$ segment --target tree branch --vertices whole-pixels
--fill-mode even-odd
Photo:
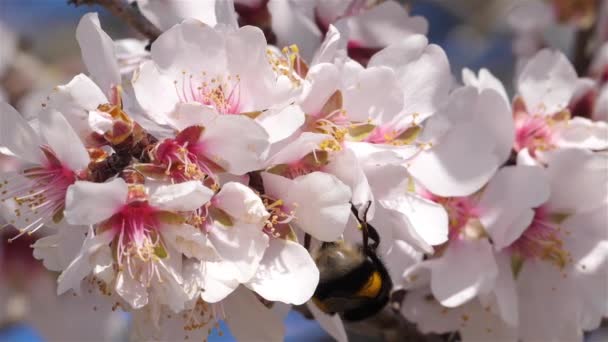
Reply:
[[[132,6],[124,0],[68,0],[68,4],[72,4],[76,6],[87,5],[99,5],[105,8],[118,17],[124,20],[129,25],[138,31],[153,42],[161,33],[163,32],[159,29],[146,18],[141,13],[136,7]]]

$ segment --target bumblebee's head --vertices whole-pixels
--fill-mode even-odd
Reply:
[[[320,281],[313,298],[316,305],[323,311],[330,314],[339,313],[345,320],[352,321],[362,320],[373,315],[379,311],[387,304],[392,286],[392,282],[385,267],[374,253],[364,254],[361,248],[350,245],[342,241],[324,244],[317,253],[315,260],[320,271]]]

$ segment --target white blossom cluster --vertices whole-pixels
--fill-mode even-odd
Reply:
[[[57,294],[69,292],[96,298],[98,310],[119,309],[132,313],[136,340],[204,339],[219,320],[225,320],[235,337],[244,341],[274,341],[284,339],[283,317],[291,305],[306,304],[325,329],[339,341],[347,338],[339,317],[324,314],[310,301],[319,281],[319,271],[311,255],[324,242],[345,240],[360,244],[361,234],[355,208],[380,235],[378,255],[388,269],[396,290],[407,290],[400,313],[425,333],[459,332],[463,341],[581,341],[583,332],[595,329],[608,313],[608,98],[606,58],[595,63],[597,79],[579,77],[564,54],[547,48],[534,54],[520,70],[512,97],[490,72],[463,70],[461,80],[455,80],[444,50],[426,39],[427,23],[422,17],[412,17],[394,0],[370,8],[365,1],[310,1],[268,1],[278,46],[269,45],[261,28],[239,24],[232,1],[160,2],[137,0],[140,10],[164,32],[146,49],[146,43],[135,40],[114,42],[102,29],[96,13],[85,14],[75,33],[89,75],[81,74],[50,92],[36,118],[28,121],[7,103],[0,103],[0,147],[22,161],[19,170],[0,174],[1,213],[9,226],[18,229],[12,239],[46,228],[55,232],[34,242],[33,253],[50,270],[59,272]],[[572,115],[580,101],[591,101],[582,90],[605,94],[593,98],[586,117]],[[265,1],[236,1],[236,6],[255,8]]]

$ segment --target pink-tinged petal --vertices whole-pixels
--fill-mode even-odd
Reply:
[[[239,28],[238,21],[238,16],[235,10],[234,0],[215,0],[215,15],[217,23],[217,26],[227,30],[236,30]]]
[[[260,197],[250,188],[242,184],[235,182],[230,182],[223,185],[221,189],[213,199],[214,206],[220,208],[236,220],[249,224],[255,224],[262,225],[269,215]]]
[[[567,122],[564,126],[559,127],[556,139],[556,144],[561,147],[568,148],[579,148],[595,150],[600,150],[608,148],[608,123],[600,121],[595,122],[585,118],[579,117],[575,117]]]
[[[312,302],[308,302],[306,305],[310,311],[314,318],[325,331],[338,342],[347,342],[348,338],[341,318],[337,314],[329,315],[323,312]]]
[[[485,239],[478,240],[466,240],[454,241],[449,245],[444,253],[435,263],[431,272],[431,287],[433,294],[442,305],[449,307],[455,307],[463,304],[474,298],[479,294],[491,290],[494,286],[498,271],[494,258],[492,245]]]
[[[566,108],[568,105],[576,87],[577,75],[575,70],[564,54],[558,51],[553,51],[548,49],[544,49],[537,53],[525,66],[519,76],[517,83],[517,88],[525,103],[527,111],[531,114],[552,115]]]
[[[220,258],[233,264],[237,268],[238,272],[235,276],[238,281],[242,283],[250,280],[254,275],[268,245],[268,236],[262,230],[262,226],[256,225],[236,224],[230,227],[224,227],[217,224],[211,228],[208,237]]]
[[[303,304],[311,298],[317,286],[319,279],[319,271],[315,263],[306,249],[299,244],[288,240],[276,239],[272,239],[259,266],[257,273],[249,282],[247,286],[256,292],[267,300],[273,301],[277,301],[289,304],[299,305]]]
[[[547,170],[551,185],[551,193],[547,209],[552,212],[568,214],[591,209],[608,201],[608,155],[591,152],[579,149],[566,149],[547,153],[546,157],[548,166]]]
[[[508,103],[510,103],[510,101],[505,88],[501,81],[497,78],[485,68],[481,68],[478,73],[477,77],[474,72],[467,68],[462,69],[462,78],[464,85],[473,86],[480,91],[484,89],[492,89],[498,92],[504,100]]]
[[[340,83],[340,74],[335,64],[323,63],[311,67],[307,75],[302,91],[300,103],[300,106],[305,113],[314,116],[318,115],[327,101],[339,87]]]
[[[180,100],[175,84],[167,77],[161,74],[155,65],[151,60],[143,63],[135,70],[132,81],[133,90],[139,104],[146,114],[155,122],[159,124],[164,124],[170,122],[175,123],[177,129],[180,122],[179,117],[169,121],[168,116],[172,114]]]
[[[150,195],[149,200],[151,205],[163,210],[174,211],[188,211],[195,210],[201,207],[210,200],[214,193],[211,189],[208,188],[198,181],[189,181],[184,183],[166,185],[162,185],[154,189]]]
[[[73,288],[76,293],[80,293],[81,283],[83,279],[91,273],[100,260],[108,261],[104,254],[110,253],[109,244],[115,236],[111,231],[107,231],[96,236],[92,227],[90,227],[86,238],[79,253],[61,274],[58,278],[57,294],[60,295]]]
[[[487,151],[487,145],[480,145],[488,142],[486,139],[479,139],[479,133],[473,125],[460,125],[442,137],[442,142],[431,149],[423,152],[412,161],[408,170],[417,180],[433,193],[444,197],[457,196],[466,196],[478,190],[487,182],[497,169],[499,162],[497,158]]]
[[[226,322],[233,336],[240,341],[258,341],[279,342],[284,340],[285,332],[285,328],[282,317],[272,310],[268,308],[258,300],[254,293],[246,288],[242,286],[238,288],[222,302],[226,316]]]
[[[254,120],[244,116],[230,115],[222,115],[217,117],[214,123],[207,126],[203,140],[205,148],[205,155],[218,164],[228,172],[238,175],[242,175],[248,172],[261,169],[263,161],[267,156],[270,144],[268,135],[263,127]]]
[[[388,241],[392,244],[384,256],[381,257],[388,271],[391,278],[395,283],[394,285],[396,289],[403,286],[396,280],[402,279],[405,270],[422,261],[424,256],[423,253],[416,250],[410,245],[404,241],[400,240]]]
[[[574,287],[574,282],[564,277],[560,269],[551,263],[530,261],[524,263],[517,279],[517,291],[519,299],[519,330],[521,339],[532,341],[583,341],[579,318],[584,310],[580,305],[579,299],[576,293],[580,290]]]
[[[163,238],[163,241],[169,244],[178,252],[189,258],[195,258],[201,260],[208,260],[214,258],[216,254],[215,250],[208,240],[206,235],[199,229],[187,224],[183,224],[181,225],[176,225],[164,226],[160,232]]]
[[[562,235],[564,250],[568,251],[573,263],[570,274],[575,280],[579,288],[577,292],[584,304],[585,325],[589,325],[588,330],[596,328],[602,318],[608,310],[608,302],[596,300],[600,298],[608,298],[608,256],[608,214],[608,204],[605,203],[595,209],[571,215],[562,222],[561,227],[571,233]]]
[[[318,47],[321,43],[322,37],[322,33],[314,22],[312,14],[312,7],[314,3],[310,2],[311,11],[305,14],[300,8],[299,4],[293,1],[275,0],[270,0],[267,5],[270,13],[273,31],[277,37],[277,46],[282,47],[296,43],[304,60],[310,60]],[[306,6],[306,1],[301,4]]]
[[[419,114],[419,119],[423,119],[433,114],[446,99],[453,83],[449,63],[444,51],[436,45],[428,45],[428,40],[423,35],[413,35],[382,50],[371,58],[368,66],[386,66],[393,69],[400,83],[404,98],[404,105],[403,112],[410,115],[415,113]]]
[[[204,126],[213,121],[218,114],[216,109],[210,106],[203,105],[196,103],[179,103],[172,112],[165,117],[166,122],[176,129],[182,131],[189,127],[197,125]]]
[[[76,133],[62,114],[52,109],[47,109],[40,113],[39,118],[40,131],[55,154],[62,164],[74,171],[79,171],[87,168],[90,161],[89,155],[87,151]]]
[[[136,0],[139,8],[144,16],[149,20],[157,27],[164,31],[168,30],[175,25],[181,23],[184,19],[191,18],[199,20],[208,25],[213,26],[217,23],[215,11],[217,5],[220,1],[215,0],[203,1],[191,0],[169,1],[141,0]]]
[[[519,321],[518,304],[515,281],[512,270],[511,258],[508,253],[500,253],[495,255],[495,259],[498,267],[498,274],[493,291],[495,295],[499,313],[501,318],[508,324],[513,327],[517,327]]]
[[[296,203],[295,211],[296,223],[300,228],[314,237],[322,241],[334,241],[343,233],[350,214],[350,210],[351,206],[350,202],[352,195],[350,188],[343,183],[335,176],[321,172],[314,172],[295,179],[293,185],[290,190],[286,204]]]
[[[305,115],[301,108],[297,105],[289,105],[283,108],[269,109],[256,118],[256,121],[265,129],[269,136],[269,142],[272,144],[285,139],[293,135],[305,122]]]
[[[322,63],[334,63],[338,59],[346,59],[346,54],[347,40],[338,30],[334,25],[330,25],[321,44],[321,45],[315,53],[310,65],[313,66]],[[323,3],[317,3],[318,6]],[[318,44],[316,40],[314,44]],[[304,57],[309,54],[305,54]]]
[[[239,78],[238,89],[233,91],[238,91],[238,111],[245,112],[266,109],[277,103],[273,97],[269,95],[274,92],[276,84],[276,77],[268,60],[266,39],[262,30],[254,26],[244,26],[235,31],[227,34],[225,43],[226,49],[227,67],[232,75],[238,75]]]
[[[98,223],[114,215],[127,200],[128,191],[128,187],[125,181],[120,178],[118,178],[106,183],[95,183],[84,181],[78,181],[69,187],[66,196],[66,208],[64,214],[68,223],[75,225],[89,225]]]
[[[4,102],[0,102],[0,117],[2,120],[2,125],[0,125],[0,146],[6,147],[8,150],[19,158],[32,163],[41,164],[44,159],[40,149],[42,142],[38,136],[23,117],[11,106]]]
[[[357,15],[346,17],[336,22],[336,26],[342,21],[346,21],[348,28],[348,37],[350,41],[353,41],[365,47],[376,48],[382,48],[390,44],[398,42],[408,36],[414,34],[421,34],[426,35],[428,28],[428,21],[422,17],[410,17],[404,7],[395,1],[389,0],[376,5],[365,11]]]
[[[356,206],[366,205],[370,201],[372,204],[368,211],[368,219],[371,219],[374,215],[373,202],[374,198],[371,187],[368,183],[366,176],[361,167],[356,157],[352,151],[348,149],[345,149],[337,153],[333,154],[329,163],[323,167],[322,171],[332,174],[342,181],[342,182],[350,187],[352,194],[352,203]]]
[[[446,197],[455,196],[466,196],[480,189],[492,176],[503,161],[504,153],[506,149],[497,141],[495,132],[500,128],[490,126],[492,121],[487,111],[489,104],[504,105],[504,101],[492,90],[488,89],[479,93],[474,87],[462,87],[452,93],[448,102],[443,106],[441,110],[428,120],[422,138],[431,138],[432,147],[423,151],[410,162],[409,171],[419,182],[432,192],[438,195]],[[498,114],[502,114],[503,108],[498,108]]]
[[[418,236],[427,244],[432,246],[440,244],[447,241],[448,237],[448,215],[444,208],[440,205],[413,194],[404,194],[400,196],[392,196],[378,201],[384,208],[397,211],[405,216],[409,224],[409,229],[413,229]]]
[[[387,253],[392,241],[401,240],[409,244],[418,250],[429,254],[433,252],[433,247],[429,244],[424,239],[411,224],[407,216],[399,210],[387,208],[379,201],[376,207],[376,211],[374,217],[370,222],[376,229],[379,233],[382,241],[386,241],[386,243],[380,243],[380,252]]]
[[[348,86],[344,92],[344,107],[348,116],[352,120],[362,122],[367,122],[370,118],[373,124],[381,124],[388,123],[400,112],[403,107],[403,95],[399,87],[394,71],[386,67],[375,67],[362,70]]]
[[[82,74],[76,76],[67,84],[56,87],[49,96],[48,107],[52,108],[62,113],[79,136],[84,139],[92,132],[89,126],[89,111],[97,110],[98,106],[110,102],[103,91],[89,78]]]
[[[518,165],[505,167],[499,170],[489,183],[482,193],[478,206],[481,211],[479,219],[486,231],[492,238],[494,245],[497,250],[507,247],[520,237],[520,236],[531,223],[534,216],[534,208],[538,207],[548,199],[550,193],[549,180],[543,167]]]
[[[263,181],[264,187],[265,192],[271,196],[275,198],[284,200],[288,197],[290,190],[294,183],[294,181],[288,178],[278,175],[266,172],[262,172],[261,175]]]
[[[267,164],[268,166],[283,164],[287,164],[298,161],[310,153],[319,148],[321,142],[333,138],[330,136],[325,134],[305,132],[289,143],[267,160]]]
[[[81,50],[83,61],[92,77],[96,82],[105,94],[109,94],[112,88],[121,84],[121,78],[114,47],[114,43],[110,37],[105,33],[101,27],[97,13],[87,13],[81,19],[76,30],[76,37]]]
[[[209,75],[217,75],[227,70],[226,58],[226,50],[222,47],[226,44],[221,33],[195,19],[186,19],[185,21],[172,27],[158,37],[152,45],[151,51],[152,57],[161,71],[169,74],[173,77],[180,77],[174,81],[183,81],[182,77],[189,77],[190,74],[196,77],[200,77],[201,72],[205,71]],[[210,50],[210,46],[216,47]],[[184,71],[187,76],[183,76]]]
[[[347,148],[354,152],[360,163],[365,166],[403,165],[420,151],[420,148],[414,145],[396,146],[390,145],[376,144],[365,142],[353,142],[347,141],[345,144]]]

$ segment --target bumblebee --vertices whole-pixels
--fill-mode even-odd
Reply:
[[[360,321],[375,315],[383,309],[389,301],[392,288],[392,281],[385,266],[375,253],[380,241],[379,236],[376,230],[364,220],[360,220],[362,235],[362,245],[358,246],[352,245],[344,241],[329,242],[323,243],[314,258],[320,271],[320,280],[313,297],[313,301],[319,309],[326,313],[331,314],[337,313],[346,321]],[[357,210],[352,206],[353,213],[358,217]]]

